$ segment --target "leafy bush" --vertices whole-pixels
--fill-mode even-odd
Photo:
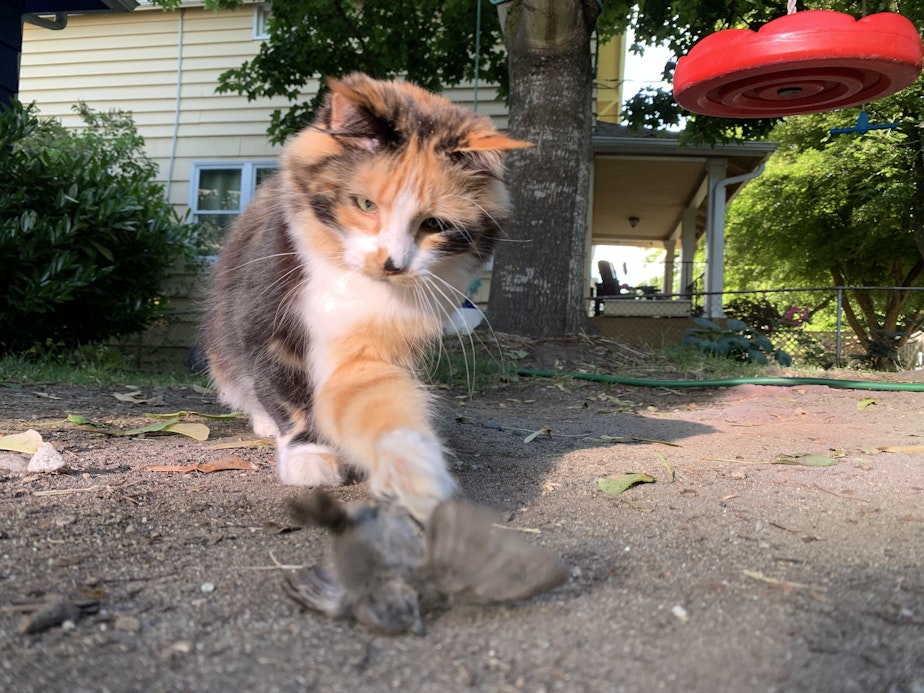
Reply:
[[[696,327],[688,329],[682,344],[694,346],[706,353],[741,361],[747,361],[764,365],[768,364],[771,358],[781,365],[786,366],[792,365],[792,357],[781,349],[776,349],[767,337],[740,320],[730,319],[725,320],[725,326],[704,318],[693,318]]]
[[[723,310],[726,316],[739,320],[753,327],[762,334],[769,335],[781,329],[791,329],[802,327],[811,321],[812,313],[811,308],[789,305],[784,313],[765,298],[738,297],[726,303]]]
[[[76,107],[86,126],[78,132],[66,130],[56,121],[39,119],[35,107],[15,103],[0,110],[0,354],[24,352],[32,348],[67,348],[92,343],[141,330],[165,311],[165,301],[159,290],[170,270],[182,256],[190,259],[194,226],[184,223],[164,197],[163,186],[153,181],[158,167],[147,157],[130,115],[122,112],[96,113],[83,106]]]
[[[766,335],[771,334],[780,317],[779,310],[765,298],[758,299],[747,297],[738,297],[726,303],[722,310],[727,317],[735,319],[752,326],[760,333]]]

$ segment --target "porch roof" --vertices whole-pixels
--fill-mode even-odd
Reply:
[[[597,122],[592,139],[595,165],[592,228],[593,243],[663,247],[666,241],[679,240],[684,208],[696,209],[696,233],[699,238],[705,231],[707,220],[708,174],[710,162],[725,161],[727,177],[752,173],[777,149],[777,143],[750,142],[709,146],[681,145],[678,133],[634,132],[623,126]],[[727,196],[729,202],[744,184],[739,182],[728,185]],[[633,227],[630,218],[638,219]]]

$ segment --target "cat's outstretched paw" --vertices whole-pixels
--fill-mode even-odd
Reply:
[[[398,429],[381,436],[376,445],[376,464],[370,476],[370,488],[375,495],[385,498],[391,498],[404,507],[418,520],[425,522],[439,502],[452,495],[456,487],[455,483],[447,468],[441,443],[412,429]]]
[[[277,476],[283,484],[290,485],[318,487],[319,486],[338,486],[343,484],[345,477],[336,453],[331,447],[313,443],[292,445],[280,445],[277,451]]]

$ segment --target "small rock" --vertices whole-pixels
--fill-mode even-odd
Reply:
[[[215,588],[215,584],[210,582],[205,582],[200,586],[200,590],[204,593],[209,593],[214,592]]]
[[[161,658],[164,660],[170,660],[190,653],[193,649],[193,644],[188,641],[177,641],[170,645],[161,652]]]
[[[683,606],[678,604],[673,607],[672,610],[673,615],[677,618],[682,622],[687,622],[689,619],[689,615],[687,610]]]
[[[28,464],[27,469],[28,472],[43,472],[48,473],[60,470],[65,466],[65,461],[58,451],[54,447],[50,442],[43,442],[32,457]]]
[[[140,631],[141,627],[141,623],[139,619],[135,617],[126,615],[120,615],[114,620],[113,627],[115,631],[134,633]]]

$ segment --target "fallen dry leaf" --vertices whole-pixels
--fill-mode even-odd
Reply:
[[[170,413],[144,413],[143,415],[148,418],[158,419],[181,418],[189,416],[195,416],[214,420],[243,418],[244,416],[241,411],[236,411],[228,413],[214,414],[196,411],[182,410],[181,411]]]
[[[199,441],[203,441],[207,440],[210,432],[209,428],[203,424],[197,423],[174,423],[166,426],[159,430],[164,432],[175,433],[187,436]]]
[[[660,460],[662,465],[665,469],[668,475],[669,483],[673,483],[676,477],[673,469],[664,456],[660,452],[656,452]]]
[[[547,437],[551,438],[552,431],[550,427],[544,426],[538,430],[531,433],[524,439],[523,443],[529,443],[531,442],[541,435],[545,435]]]
[[[0,437],[0,450],[5,450],[32,455],[36,452],[43,441],[41,435],[33,429],[29,429],[20,433],[12,434]]]
[[[911,454],[924,454],[924,445],[910,445],[906,446],[900,445],[888,445],[884,446],[880,446],[877,450],[884,452]]]
[[[806,583],[782,580],[766,576],[762,572],[743,569],[742,573],[749,578],[769,584],[776,587],[780,587],[786,589],[800,589],[823,590],[823,587]]]
[[[193,465],[158,465],[147,467],[145,471],[160,472],[178,472],[183,473],[194,472],[209,473],[221,471],[238,470],[257,470],[258,466],[249,461],[237,456],[220,459],[216,462],[195,464]]]
[[[269,447],[273,446],[273,440],[266,438],[259,439],[242,441],[235,441],[218,443],[205,447],[206,450],[218,450],[244,448],[259,447]]]
[[[771,464],[779,464],[796,465],[812,467],[824,467],[836,465],[836,460],[830,457],[816,454],[804,453],[795,453],[793,454],[782,454],[778,455],[772,460]]]
[[[618,436],[601,435],[597,439],[603,442],[616,444],[623,443],[646,443],[659,444],[674,447],[682,447],[682,445],[668,441],[630,436]]]

